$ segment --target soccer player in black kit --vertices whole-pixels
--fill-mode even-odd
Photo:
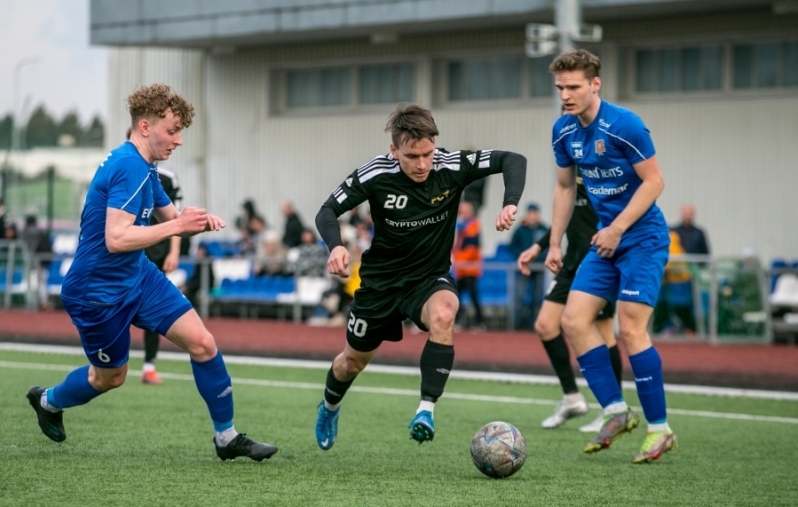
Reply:
[[[435,403],[442,394],[454,361],[453,326],[459,304],[455,283],[449,273],[458,207],[463,189],[477,179],[502,172],[505,186],[503,208],[496,220],[496,230],[505,231],[511,228],[525,182],[526,158],[516,153],[491,150],[447,152],[434,146],[438,130],[430,111],[420,105],[401,103],[390,116],[385,130],[391,134],[390,154],[377,157],[348,176],[322,206],[316,217],[317,228],[331,251],[327,265],[330,274],[348,277],[349,253],[342,243],[337,217],[368,200],[374,225],[374,235],[370,248],[362,254],[360,271],[361,287],[356,291],[348,319],[345,349],[335,358],[327,376],[324,397],[318,407],[316,438],[320,449],[329,450],[335,443],[341,400],[357,375],[366,367],[383,341],[401,341],[402,321],[409,318],[421,329],[430,333],[420,358],[421,378],[421,402],[410,424],[410,437],[420,443],[433,440],[435,432],[433,413]]]
[[[548,290],[535,323],[535,329],[542,342],[560,382],[564,395],[553,415],[545,419],[541,424],[543,428],[552,429],[562,426],[569,419],[585,415],[588,411],[587,403],[577,387],[568,347],[563,337],[560,322],[576,271],[590,249],[592,238],[596,234],[599,218],[591,205],[581,177],[576,176],[576,196],[573,214],[566,230],[568,241],[568,248],[563,260],[563,265]],[[611,362],[618,384],[621,385],[622,363],[613,329],[614,305],[608,303],[596,317],[596,326],[610,351]],[[550,230],[535,244],[520,254],[517,262],[518,268],[525,274],[529,273],[529,264],[544,250],[549,246]],[[581,432],[596,432],[600,429],[603,418],[603,412],[596,420],[579,428]]]

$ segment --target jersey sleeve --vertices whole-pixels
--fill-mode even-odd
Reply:
[[[328,198],[327,203],[333,209],[337,216],[339,216],[347,211],[353,209],[368,199],[369,193],[369,185],[368,180],[362,182],[358,174],[360,170],[355,170],[336,188]]]
[[[618,148],[625,156],[628,161],[633,165],[648,159],[655,155],[655,150],[652,138],[648,129],[643,122],[637,115],[631,113],[624,116],[622,121],[616,124],[618,129],[617,132],[609,132],[610,137],[615,140]]]
[[[557,123],[555,123],[552,133],[552,145],[557,166],[561,168],[569,168],[575,165],[574,161],[568,151],[565,139],[567,135],[561,134]]]
[[[502,169],[501,164],[496,163],[495,156],[492,160],[491,154],[495,151],[487,148],[487,150],[479,150],[475,152],[464,150],[460,152],[460,166],[462,170],[464,178],[464,187],[472,182],[490,175],[499,173]]]
[[[150,184],[149,167],[133,158],[119,160],[109,178],[108,199],[107,207],[115,208],[137,215],[141,206],[144,186]]]

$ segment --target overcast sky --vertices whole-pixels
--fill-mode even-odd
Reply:
[[[23,66],[19,75],[20,81],[19,106],[21,110],[26,98],[30,96],[30,109],[43,103],[48,111],[58,119],[71,110],[76,110],[85,125],[95,114],[106,119],[107,97],[107,48],[89,45],[89,0],[0,0],[0,117],[13,111],[13,94],[14,68],[19,61],[28,57],[39,57],[41,62]]]

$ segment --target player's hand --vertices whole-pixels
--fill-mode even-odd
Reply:
[[[534,244],[529,248],[521,253],[517,261],[517,266],[520,271],[525,275],[529,276],[531,273],[531,271],[528,264],[540,255],[541,249],[538,244]]]
[[[517,207],[514,205],[506,205],[502,210],[496,220],[496,231],[503,231],[510,230],[515,220],[515,216],[517,212]]]
[[[164,260],[162,268],[165,273],[170,273],[174,271],[178,268],[179,262],[179,251],[174,254],[170,252]]]
[[[205,231],[208,224],[208,214],[206,210],[194,207],[186,207],[180,214],[177,219],[181,231],[180,236],[191,236]]]
[[[614,255],[621,240],[622,231],[618,228],[612,225],[600,230],[592,237],[591,244],[597,248],[598,255],[604,258],[610,258]]]
[[[331,252],[327,264],[328,273],[344,278],[348,278],[350,274],[348,271],[348,267],[350,259],[349,251],[343,246],[336,246]]]
[[[208,213],[208,218],[207,225],[205,230],[206,232],[211,231],[218,231],[225,227],[226,227],[226,223],[220,218],[212,214]]]
[[[563,265],[563,256],[561,248],[559,245],[553,245],[553,244],[549,246],[549,250],[546,258],[545,265],[549,270],[556,274],[557,274]]]

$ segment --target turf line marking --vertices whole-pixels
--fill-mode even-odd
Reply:
[[[771,422],[793,424],[798,424],[798,418],[774,416],[764,416],[748,414],[690,410],[667,408],[670,414],[689,416],[762,422]],[[558,401],[541,399],[486,395],[452,392],[445,392],[445,398],[470,401],[549,406],[557,405]],[[317,383],[266,380],[234,377],[232,382],[237,385],[250,385],[264,387],[314,390],[323,391],[326,385]],[[0,361],[0,368],[58,371],[71,371],[76,366],[54,364]],[[372,394],[419,397],[418,390],[381,387],[353,386],[348,391]],[[159,372],[159,376],[165,379],[194,382],[194,375]],[[592,409],[600,406],[590,403]],[[632,407],[639,411],[641,407]]]
[[[728,397],[737,398],[766,399],[784,401],[798,401],[798,392],[777,391],[676,384],[665,383],[665,391],[671,393]],[[455,370],[450,373],[450,378],[496,382],[559,386],[559,380],[555,376],[460,370]],[[271,358],[250,356],[224,355],[225,363],[252,366],[283,367],[327,370],[330,366],[330,361],[301,360],[281,358]],[[0,342],[0,350],[34,353],[69,355],[85,357],[82,347]],[[413,376],[420,376],[419,369],[415,367],[370,364],[366,372]],[[158,354],[158,359],[186,362],[190,359],[186,353],[165,351]],[[623,381],[623,388],[627,390],[636,390],[635,382]],[[143,358],[143,351],[130,350],[130,358]],[[577,386],[588,387],[583,378],[577,378]]]

